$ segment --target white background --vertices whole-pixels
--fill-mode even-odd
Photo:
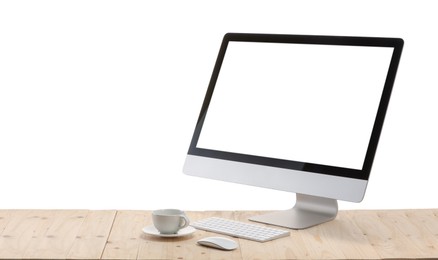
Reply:
[[[405,47],[365,199],[361,204],[341,203],[340,209],[409,208],[437,207],[438,92],[437,71],[438,47],[436,4],[431,1],[220,1],[68,1],[0,1],[0,208],[42,208],[147,209],[174,207],[188,210],[225,209],[283,209],[292,206],[294,195],[288,193],[186,176],[182,174],[182,167],[197,117],[223,35],[227,32],[385,36],[405,38]]]

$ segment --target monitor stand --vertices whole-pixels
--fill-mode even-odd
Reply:
[[[333,199],[301,194],[296,194],[296,204],[291,210],[279,211],[249,218],[249,220],[294,229],[303,229],[317,225],[332,220],[337,216],[338,206],[337,200]]]

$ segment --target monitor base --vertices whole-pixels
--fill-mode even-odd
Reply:
[[[249,220],[293,229],[304,229],[326,222],[333,220],[336,216],[338,211],[338,205],[337,200],[333,199],[301,194],[296,194],[296,203],[294,207],[289,210],[270,213],[249,218]]]

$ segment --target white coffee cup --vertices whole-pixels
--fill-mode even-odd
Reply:
[[[162,234],[176,234],[179,230],[188,226],[190,222],[188,218],[183,211],[176,209],[159,209],[161,210],[156,210],[152,212],[153,223],[156,229]]]

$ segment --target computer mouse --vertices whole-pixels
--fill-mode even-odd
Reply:
[[[204,246],[215,248],[223,250],[233,250],[237,248],[238,246],[237,242],[233,240],[223,237],[207,237],[197,241],[198,244]]]

